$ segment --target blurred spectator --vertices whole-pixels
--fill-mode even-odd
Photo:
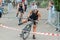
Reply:
[[[2,0],[2,6],[4,6],[4,2],[5,4],[4,0]]]
[[[33,2],[31,6],[31,10],[33,10],[37,9],[37,6],[35,2]]]
[[[0,0],[0,5],[2,2],[2,0]]]
[[[54,10],[54,3],[51,1],[49,1],[48,8],[47,10],[49,11],[48,16],[48,23],[50,23],[52,19],[51,20],[52,17],[52,13],[53,15],[55,11]]]
[[[24,4],[25,8],[25,12],[27,10],[27,6],[28,4],[27,0],[25,0]]]
[[[8,13],[11,12],[12,6],[12,2],[9,0],[8,3]]]
[[[13,7],[15,7],[15,1],[12,2]]]
[[[21,0],[15,0],[16,8],[18,4],[18,3],[23,1]]]
[[[25,2],[25,0],[22,0],[22,2]]]

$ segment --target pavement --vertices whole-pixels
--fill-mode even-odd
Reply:
[[[26,23],[20,26],[18,26],[18,18],[16,18],[16,11],[18,11],[14,8],[9,11],[11,12],[7,14],[3,14],[2,18],[0,20],[0,40],[24,40],[18,35],[22,32],[20,31],[29,23]],[[48,13],[46,9],[44,8],[40,8],[37,10],[39,10],[41,15],[41,19],[38,23],[37,26],[36,39],[34,40],[60,40],[60,32],[55,31],[55,27],[52,26],[52,25],[44,23],[46,22],[48,17]],[[29,40],[33,40],[32,37],[33,33],[31,29],[31,33],[30,36],[26,39]],[[29,12],[30,8],[28,8],[26,13],[25,13],[23,17],[27,17],[27,16]],[[2,27],[1,25],[2,23]],[[32,27],[32,29],[33,29],[33,28]]]

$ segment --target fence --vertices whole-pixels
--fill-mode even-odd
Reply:
[[[55,11],[54,15],[53,13],[51,13],[51,17],[50,24],[55,27],[59,29],[60,31],[60,15],[59,17],[60,13],[60,12]]]

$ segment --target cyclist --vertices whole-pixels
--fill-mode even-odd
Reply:
[[[20,11],[20,15],[19,22],[20,23],[22,16],[23,18],[24,10],[24,4],[21,2],[19,2],[18,5],[17,9],[18,9],[16,17],[17,17]],[[19,25],[19,24],[18,23],[18,25]]]
[[[27,10],[27,3],[28,5],[27,0],[25,0],[24,4],[25,8],[24,12],[25,11]]]
[[[23,23],[26,23],[26,22],[31,21],[30,19],[33,19],[34,20],[34,24],[33,24],[33,32],[36,32],[36,22],[35,22],[37,20],[39,21],[41,16],[39,12],[37,9],[30,11],[30,13],[29,13],[28,17],[27,17],[28,19],[27,20],[24,20],[19,24],[22,25]],[[35,39],[35,33],[33,34],[33,39]],[[29,19],[29,18],[31,18]]]

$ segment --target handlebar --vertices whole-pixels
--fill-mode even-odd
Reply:
[[[30,18],[20,18],[23,19],[28,19],[32,22],[34,22],[38,23],[38,20],[34,20]]]
[[[38,23],[38,20],[34,20],[30,18],[28,18],[31,22],[35,22]]]
[[[30,18],[20,18],[23,19],[28,19],[29,21],[38,23],[38,20],[34,20]]]

